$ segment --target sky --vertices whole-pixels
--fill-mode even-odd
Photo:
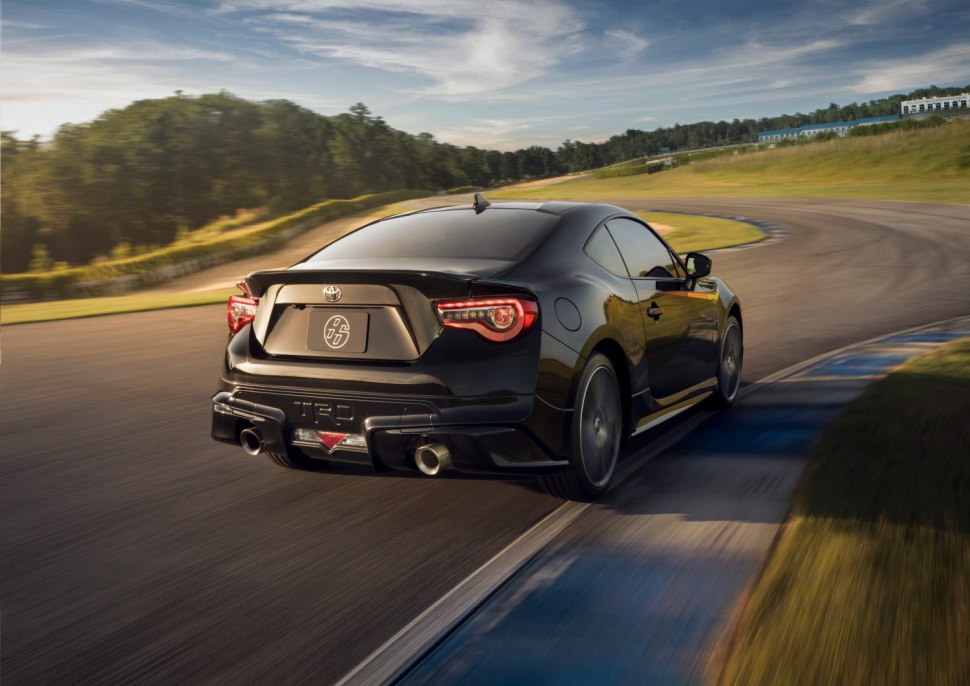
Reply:
[[[225,90],[250,100],[287,99],[322,114],[334,115],[361,101],[395,128],[413,133],[429,132],[442,142],[508,150],[535,144],[556,148],[564,140],[600,141],[631,128],[649,130],[677,123],[768,116],[871,99],[930,85],[970,84],[970,4],[965,0],[800,1],[648,0],[641,2],[577,2],[550,0],[3,0],[0,57],[0,128],[49,138],[62,123],[83,123],[138,99],[164,97],[180,90],[189,96]]]

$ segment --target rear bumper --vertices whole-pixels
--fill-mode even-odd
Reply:
[[[278,453],[299,452],[311,457],[366,464],[378,471],[393,469],[415,469],[414,451],[421,443],[442,443],[450,450],[454,470],[476,473],[537,474],[559,471],[568,464],[556,449],[569,418],[568,413],[550,406],[532,396],[481,399],[478,405],[474,399],[463,399],[458,413],[453,397],[449,407],[443,408],[425,398],[398,397],[394,398],[324,394],[273,388],[243,387],[224,383],[224,389],[213,396],[212,435],[214,440],[238,445],[240,431],[253,426],[261,435],[265,451]],[[321,444],[295,439],[295,429],[305,429],[363,434],[367,450],[343,449],[328,450]],[[501,421],[505,418],[527,417],[523,420]],[[482,418],[482,423],[467,421],[472,417]]]

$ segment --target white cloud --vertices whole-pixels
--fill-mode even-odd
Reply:
[[[48,64],[56,65],[60,63],[74,64],[83,63],[99,63],[148,62],[159,63],[198,60],[224,62],[233,60],[234,56],[229,53],[201,49],[189,46],[171,45],[159,43],[140,43],[136,45],[115,45],[91,46],[68,51],[58,51],[50,52],[34,50],[28,53],[18,53],[18,58],[37,65]]]
[[[144,42],[136,45],[95,45],[74,49],[31,49],[32,43],[21,44],[5,49],[2,94],[3,101],[62,100],[66,103],[109,103],[116,107],[120,96],[132,99],[165,95],[186,86],[185,80],[170,71],[165,64],[189,61],[226,62],[233,60],[232,54],[176,45]]]
[[[631,52],[636,53],[641,52],[649,46],[649,41],[643,37],[626,30],[620,29],[612,29],[604,32],[604,36],[608,39],[610,46],[619,52]]]
[[[919,56],[896,59],[866,62],[854,72],[860,79],[849,87],[856,91],[867,94],[922,87],[932,84],[970,80],[970,65],[967,58],[970,53],[970,42],[962,42]]]
[[[523,132],[531,130],[548,121],[545,117],[523,117],[525,118],[474,119],[469,123],[455,127],[440,129],[435,132],[436,138],[442,141],[458,145],[467,145],[504,150],[512,150],[522,147],[521,141]]]
[[[751,41],[736,47],[731,47],[700,55],[695,58],[674,64],[659,65],[617,76],[585,80],[572,79],[545,84],[524,94],[517,92],[509,94],[510,99],[526,98],[537,99],[564,97],[580,92],[586,97],[622,96],[634,91],[646,93],[661,93],[667,97],[680,92],[690,92],[700,103],[716,94],[744,88],[763,90],[780,79],[814,78],[818,76],[811,67],[803,66],[800,60],[805,57],[823,55],[844,45],[833,38],[786,46]],[[832,74],[824,72],[826,79]]]
[[[2,93],[3,108],[0,123],[3,129],[26,129],[26,133],[52,134],[58,126],[68,121],[77,123],[95,118],[107,109],[125,106],[134,100],[167,95],[183,85],[171,82],[156,69],[148,69],[143,63],[139,69],[130,69],[123,65],[86,61],[72,62],[70,53],[65,53],[60,60],[52,53],[41,59],[32,59],[28,56],[4,54]]]
[[[90,0],[97,3],[106,5],[135,7],[153,11],[172,16],[180,17],[194,17],[196,12],[193,8],[174,2],[167,2],[163,0]]]
[[[111,64],[111,60],[97,60],[90,54],[85,58],[72,51],[35,54],[4,54],[3,101],[59,100],[69,103],[100,101],[105,95],[121,94],[125,97],[135,98],[158,92],[157,88],[164,80],[158,69],[144,67],[132,69],[125,65]]]
[[[0,23],[3,29],[24,30],[28,31],[49,29],[46,25],[35,23],[4,19]]]
[[[3,59],[2,103],[2,128],[25,129],[26,133],[52,134],[58,126],[68,121],[75,123],[94,119],[108,109],[123,107],[136,100],[169,96],[176,90],[205,90],[207,86],[193,76],[186,76],[182,70],[186,62],[226,62],[233,59],[230,54],[186,46],[146,42],[122,45],[109,44],[51,50],[47,44],[28,41],[5,44]]]
[[[849,11],[847,18],[850,23],[857,26],[864,26],[877,25],[909,16],[925,15],[927,8],[927,0],[878,0],[867,6]]]
[[[393,0],[226,0],[218,10],[222,12],[262,10],[266,13],[247,17],[247,22],[269,32],[303,54],[336,59],[366,67],[415,74],[433,83],[419,94],[446,99],[464,99],[501,90],[547,74],[559,61],[579,48],[578,36],[584,25],[576,12],[559,0],[497,0],[485,3],[471,1],[427,0],[420,2]]]

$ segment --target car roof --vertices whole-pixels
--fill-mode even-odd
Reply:
[[[546,202],[490,202],[484,209],[476,209],[473,204],[453,205],[412,210],[379,218],[358,228],[361,230],[378,224],[403,218],[415,218],[423,216],[449,214],[454,213],[457,220],[461,214],[473,213],[477,215],[482,213],[494,215],[498,213],[523,214],[539,213],[548,217],[558,217],[555,230],[541,242],[545,244],[552,235],[571,236],[585,241],[589,232],[595,225],[611,216],[620,215],[643,221],[625,209],[610,204],[569,201],[548,201]]]
[[[362,228],[375,224],[404,217],[414,217],[425,215],[453,213],[457,215],[471,213],[508,213],[512,214],[529,213],[537,213],[561,218],[553,235],[572,235],[585,241],[589,231],[594,226],[611,216],[622,215],[642,221],[624,208],[607,204],[570,201],[548,201],[546,202],[491,202],[483,209],[477,210],[472,204],[454,205],[421,209],[388,216],[376,220]]]
[[[502,210],[538,211],[549,214],[560,215],[572,208],[591,205],[589,203],[557,201],[548,202],[491,202],[488,207],[480,211],[487,212]],[[449,206],[430,208],[412,211],[402,214],[418,214],[457,211],[475,211],[473,205],[453,205]]]

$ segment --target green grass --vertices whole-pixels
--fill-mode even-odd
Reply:
[[[414,211],[422,208],[422,205],[413,201],[403,201],[380,208],[379,212],[380,216],[384,217],[402,213]]]
[[[815,447],[811,467],[797,493],[791,518],[739,621],[722,684],[968,684],[970,679],[970,339],[963,339],[916,360],[872,386],[838,416]]]
[[[684,165],[726,156],[733,156],[736,154],[744,154],[767,149],[767,144],[752,144],[742,146],[704,150],[686,154],[676,155],[678,164]]]
[[[546,187],[501,190],[493,193],[495,197],[514,199],[605,200],[650,197],[814,197],[882,199],[954,203],[970,203],[970,121],[955,121],[936,128],[913,131],[895,131],[874,136],[844,138],[760,151],[750,151],[722,155],[658,173],[598,179],[587,178]]]
[[[240,209],[232,216],[222,217],[199,228],[188,232],[187,238],[197,241],[255,224],[261,221],[270,219],[268,210],[265,208]]]
[[[663,237],[680,254],[694,251],[711,250],[756,242],[766,238],[766,234],[750,224],[721,218],[661,212],[635,212],[649,223],[657,223],[670,226],[674,229]]]
[[[637,158],[625,162],[597,169],[592,172],[593,178],[600,179],[624,177],[650,173],[655,173],[663,170],[664,162],[657,160],[649,163],[643,158]]]
[[[209,291],[171,294],[139,293],[117,296],[86,298],[19,304],[5,304],[0,307],[0,324],[6,325],[79,318],[104,315],[184,307],[226,302],[231,294],[239,294],[238,289],[219,289]]]

